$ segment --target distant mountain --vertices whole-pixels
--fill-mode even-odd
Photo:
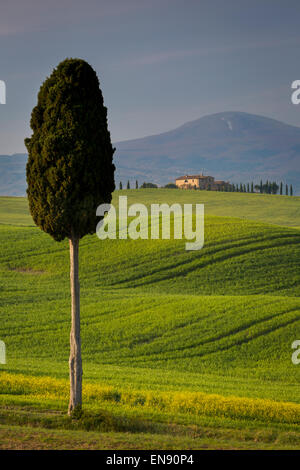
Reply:
[[[129,178],[132,182],[137,179],[140,183],[147,181],[163,184],[173,181],[179,176],[197,173],[204,169],[204,173],[214,176],[218,179],[222,179],[237,183],[258,182],[266,179],[286,182],[293,185],[295,193],[300,194],[300,128],[282,123],[273,119],[241,112],[225,112],[206,116],[199,119],[185,124],[174,130],[160,134],[138,139],[115,143],[116,152],[114,157],[117,169],[116,176],[117,184],[121,179],[125,184]],[[26,191],[25,170],[27,156],[23,154],[17,154],[10,156],[0,156],[0,195],[24,195]]]
[[[176,177],[186,174],[199,173],[204,167],[204,173],[226,180],[237,183],[254,181],[259,182],[261,178],[292,183],[296,192],[300,193],[300,128],[282,123],[273,119],[241,112],[224,112],[203,117],[199,119],[185,124],[174,130],[160,134],[134,140],[119,142],[115,144],[116,148],[115,158],[117,169],[117,180],[137,179],[141,182],[148,181],[160,184],[174,181]]]
[[[0,195],[15,196],[24,196],[26,193],[26,182],[25,171],[27,159],[27,154],[16,154],[12,155],[0,155]]]

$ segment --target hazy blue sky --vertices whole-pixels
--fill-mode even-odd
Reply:
[[[129,139],[166,131],[209,113],[237,110],[265,115],[300,126],[300,106],[291,105],[291,82],[300,78],[300,0],[59,0],[0,0],[0,78],[7,84],[7,105],[0,105],[0,154],[24,152],[24,137],[30,135],[29,120],[40,85],[58,63],[66,57],[79,57],[88,61],[97,71],[108,112],[110,129],[113,141]]]

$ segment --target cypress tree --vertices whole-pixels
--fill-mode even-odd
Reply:
[[[136,189],[138,189],[138,181],[136,179]]]
[[[280,195],[284,194],[283,193],[283,184],[281,181],[280,186]]]
[[[251,193],[254,193],[254,184],[252,181],[251,186]]]
[[[130,183],[128,179],[127,186],[127,190],[130,189]]]
[[[268,194],[269,194],[269,181],[267,180],[265,184],[265,193]]]
[[[290,196],[293,196],[293,188],[291,183],[290,188]]]
[[[94,233],[99,219],[96,215],[96,208],[103,203],[110,203],[115,186],[114,179],[113,149],[107,125],[107,110],[103,103],[103,98],[96,73],[88,63],[80,59],[66,59],[58,65],[42,85],[38,94],[37,104],[32,111],[30,124],[33,132],[30,138],[25,139],[28,155],[26,173],[28,186],[27,191],[30,211],[36,225],[58,242],[68,238],[70,250],[71,315],[70,354],[69,364],[70,372],[70,391],[69,414],[76,416],[75,411],[80,411],[82,404],[82,372],[80,326],[80,301],[78,267],[79,243],[81,238],[88,234]]]
[[[288,197],[288,185],[286,183],[286,194]]]
[[[260,184],[260,192],[262,195],[263,191],[263,183],[261,179]]]
[[[120,181],[119,185],[119,189],[122,190],[123,188],[122,182]]]
[[[272,185],[272,192],[273,194],[277,194],[278,192],[279,187],[277,183],[274,181]]]

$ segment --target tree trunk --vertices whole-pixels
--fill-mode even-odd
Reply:
[[[81,350],[80,327],[80,294],[79,277],[78,273],[79,269],[79,238],[73,237],[69,239],[70,251],[70,274],[71,296],[71,321],[70,344],[70,356],[69,360],[70,382],[70,397],[68,413],[71,416],[75,410],[81,411],[82,402],[82,369]]]

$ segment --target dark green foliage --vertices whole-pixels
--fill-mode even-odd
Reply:
[[[163,187],[170,189],[177,189],[177,188],[176,184],[172,183],[169,183],[167,184]]]
[[[136,189],[138,189],[138,181],[136,179]]]
[[[157,185],[152,183],[148,183],[144,182],[141,186],[141,188],[155,188],[159,187]]]
[[[122,182],[120,181],[119,185],[119,189],[122,190],[123,188]]]
[[[248,193],[260,192],[262,194],[278,194],[279,189],[280,190],[280,194],[283,194],[283,185],[281,181],[280,186],[275,182],[271,182],[267,180],[264,184],[261,180],[260,184],[253,185],[255,184],[253,182],[245,184],[240,183],[240,186],[236,185],[236,188],[233,184],[230,190],[234,192],[234,191]],[[288,187],[286,187],[286,194],[288,194]]]
[[[130,183],[128,179],[127,185],[127,189],[130,189]]]
[[[262,180],[259,185],[255,185],[255,187],[252,181],[251,186],[251,193],[255,192],[254,191],[254,189],[262,194],[277,194],[279,189],[279,185],[275,182],[272,182],[272,183],[267,180],[265,184],[262,183]],[[249,183],[247,186],[247,190],[249,187]]]
[[[291,184],[290,187],[290,196],[293,196],[293,188]]]
[[[272,189],[271,187],[272,193],[273,194],[277,194],[279,189],[279,184],[278,186],[276,182],[273,182],[272,185]]]
[[[27,177],[28,188],[27,192],[31,214],[36,224],[58,241],[74,236],[80,238],[89,233],[94,233],[99,217],[96,217],[96,207],[102,203],[110,203],[112,193],[115,187],[114,180],[115,167],[112,161],[114,151],[107,126],[107,110],[103,103],[103,99],[96,73],[88,63],[79,59],[66,59],[58,65],[40,88],[37,106],[33,109],[30,123],[33,131],[31,138],[24,141],[28,150]]]

